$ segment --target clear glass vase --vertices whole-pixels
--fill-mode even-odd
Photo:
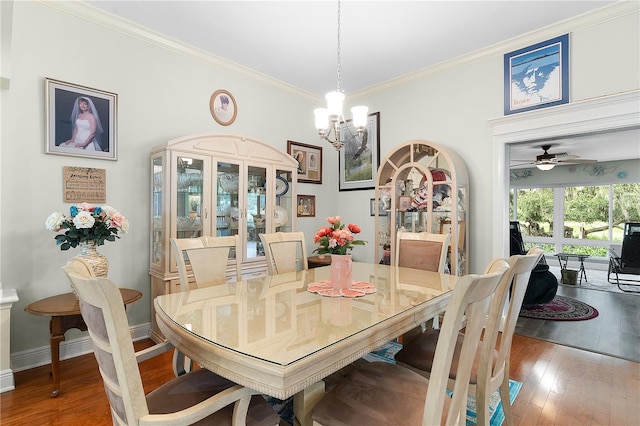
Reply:
[[[108,258],[97,252],[95,241],[79,242],[80,251],[76,257],[83,259],[91,266],[94,271],[94,274],[98,277],[107,277],[108,271]]]
[[[332,287],[336,289],[346,289],[351,287],[352,279],[352,255],[339,255],[331,254],[331,279]]]

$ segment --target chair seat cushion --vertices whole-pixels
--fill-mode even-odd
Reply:
[[[416,337],[404,346],[395,356],[397,362],[429,373],[431,372],[437,343],[440,333],[440,329],[430,329]],[[458,368],[459,358],[461,352],[464,339],[464,334],[459,332],[449,375],[450,379],[456,380],[456,372]],[[473,364],[470,379],[471,384],[477,384],[478,367],[481,351],[477,349]],[[493,354],[494,366],[498,356],[498,352],[494,350]]]
[[[330,391],[325,395],[315,407],[312,414],[313,420],[325,426],[352,425],[382,426],[401,425],[405,426],[416,425],[422,425],[423,411],[429,380],[403,367],[385,362],[372,362],[353,369]],[[445,414],[450,403],[450,397],[445,397]]]
[[[187,374],[178,377],[168,382],[146,395],[147,402],[150,414],[164,414],[176,412],[194,405],[236,384],[205,369],[198,369]],[[251,400],[247,416],[247,425],[276,425],[279,421],[279,417],[263,397],[259,395],[254,395]],[[233,405],[229,405],[197,423],[195,425],[231,425],[233,410]]]

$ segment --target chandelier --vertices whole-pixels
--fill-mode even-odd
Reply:
[[[353,125],[356,131],[355,135],[347,125],[345,135],[341,135],[341,131],[340,125],[345,121],[342,110],[345,96],[340,87],[341,53],[341,12],[340,1],[338,1],[337,38],[337,87],[335,91],[330,92],[325,95],[327,102],[327,108],[318,108],[314,110],[315,118],[315,123],[319,136],[333,145],[336,150],[340,150],[346,142],[353,140],[359,142],[357,138],[362,138],[367,122],[368,107],[364,106],[356,106],[351,108]]]

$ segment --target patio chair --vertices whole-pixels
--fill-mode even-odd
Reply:
[[[640,291],[636,291],[629,289],[625,289],[620,285],[640,287],[640,279],[636,279],[629,277],[620,277],[620,275],[640,275],[640,222],[627,222],[624,226],[624,234],[621,249],[619,253],[615,248],[609,248],[610,255],[607,279],[609,283],[616,284],[621,291],[628,292],[639,293]]]

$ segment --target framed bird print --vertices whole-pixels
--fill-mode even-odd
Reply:
[[[343,147],[339,152],[339,191],[359,190],[372,189],[375,187],[375,179],[379,165],[380,139],[380,112],[370,113],[366,125],[362,135],[358,134],[353,126],[351,120],[341,123],[340,138],[344,143]]]

